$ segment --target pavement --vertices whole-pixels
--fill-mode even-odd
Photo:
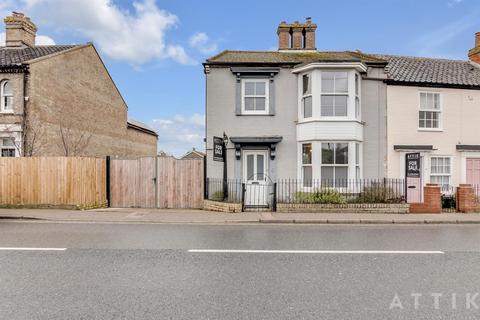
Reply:
[[[401,319],[480,319],[480,279],[477,274],[480,263],[480,225],[371,225],[231,224],[211,225],[189,224],[74,223],[15,221],[0,221],[0,319],[16,320],[97,319],[196,319],[264,319],[268,320],[299,319],[364,319],[368,320]]]
[[[89,222],[146,223],[189,223],[212,224],[235,223],[262,223],[333,224],[480,224],[480,213],[464,214],[451,213],[435,214],[386,214],[374,213],[370,214],[358,213],[287,213],[263,212],[223,213],[199,210],[171,209],[110,208],[81,211],[77,210],[43,209],[0,209],[0,219],[23,219],[52,221]]]

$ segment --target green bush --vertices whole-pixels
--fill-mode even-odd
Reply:
[[[337,191],[333,189],[328,189],[324,190],[311,192],[295,192],[295,198],[296,202],[302,203],[317,204],[342,204],[346,203],[345,197]]]
[[[216,192],[215,192],[211,195],[210,200],[215,201],[223,201],[224,199],[224,195],[223,191],[218,191]]]
[[[402,199],[398,197],[398,196],[394,189],[385,185],[381,183],[375,183],[370,186],[364,188],[363,190],[355,200],[355,202],[360,203],[396,203],[401,202]]]

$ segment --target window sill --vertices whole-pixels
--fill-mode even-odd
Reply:
[[[357,119],[347,118],[304,118],[297,121],[295,122],[300,123],[320,122],[351,122],[358,123],[363,125],[366,123],[362,121]]]
[[[9,111],[11,110],[6,111],[2,110],[1,112],[0,110],[0,114],[14,114],[14,111],[13,110]]]
[[[243,113],[239,114],[236,114],[236,116],[274,116],[274,114],[262,113]]]
[[[443,132],[443,128],[418,128],[417,131],[422,132]]]

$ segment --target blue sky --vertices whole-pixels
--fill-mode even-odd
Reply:
[[[317,25],[317,49],[322,50],[352,50],[357,49],[367,52],[465,59],[469,48],[473,47],[475,31],[480,31],[480,8],[477,0],[344,0],[288,1],[165,0],[1,0],[0,13],[4,16],[13,10],[23,11],[39,26],[39,42],[60,44],[94,42],[101,54],[112,76],[128,104],[131,116],[152,126],[159,132],[159,149],[178,155],[193,147],[203,149],[204,89],[204,76],[201,62],[210,56],[225,49],[248,50],[271,50],[277,47],[276,27],[280,21],[304,20],[309,15]]]

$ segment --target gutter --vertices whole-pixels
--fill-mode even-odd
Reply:
[[[155,131],[149,130],[145,128],[138,126],[135,125],[129,122],[127,122],[127,127],[130,128],[150,134],[155,136],[158,137],[158,135]]]

